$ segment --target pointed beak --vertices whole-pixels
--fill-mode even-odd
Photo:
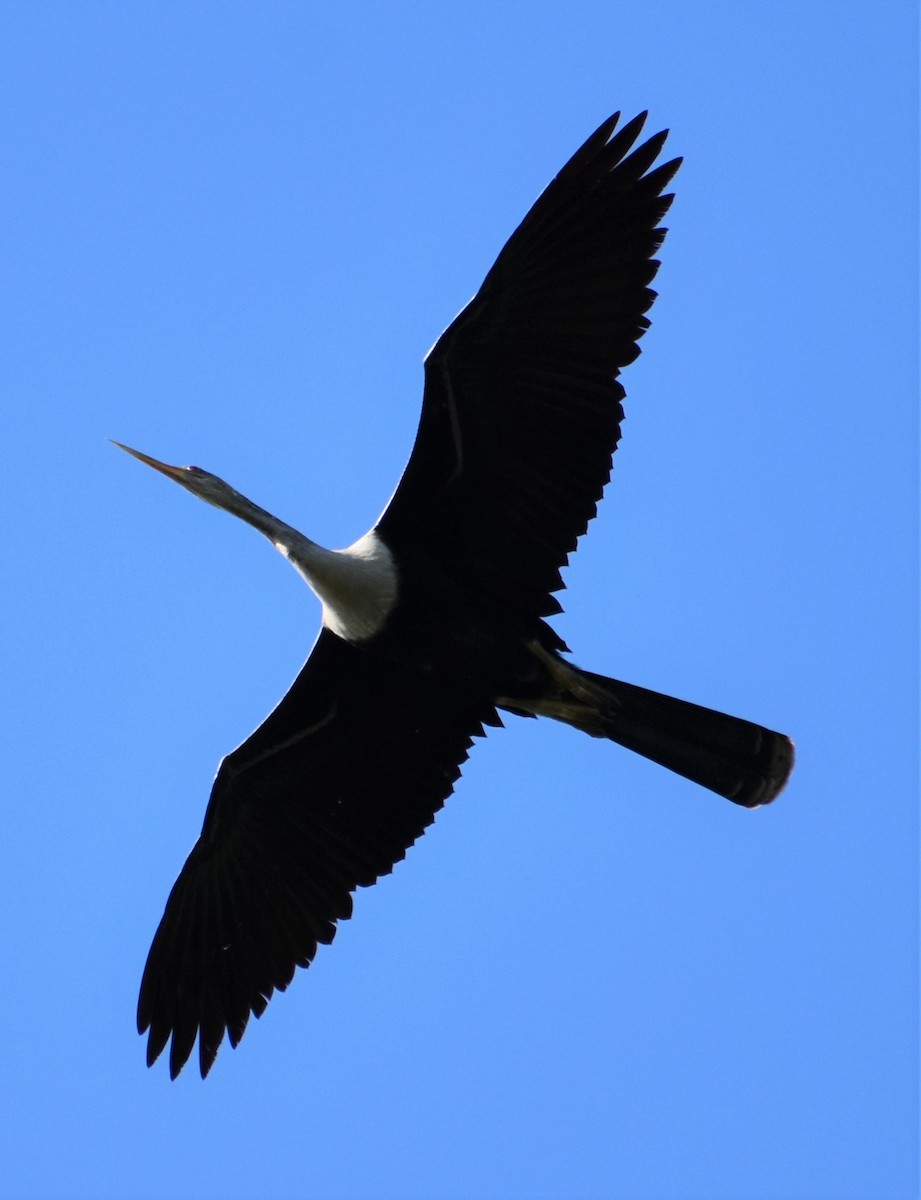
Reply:
[[[177,482],[183,482],[187,479],[186,468],[168,465],[154,458],[111,439],[112,443],[135,458]]]

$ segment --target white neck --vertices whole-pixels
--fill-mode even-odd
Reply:
[[[344,550],[328,550],[317,545],[296,531],[286,527],[283,534],[269,535],[277,549],[292,563],[321,601],[323,608],[323,625],[339,637],[352,642],[361,642],[380,632],[395,604],[397,596],[397,571],[390,551],[373,529]]]
[[[352,642],[365,641],[381,631],[396,602],[398,585],[397,571],[391,552],[373,529],[349,547],[341,550],[328,550],[314,543],[298,531],[257,505],[218,478],[200,472],[178,481],[206,501],[240,518],[258,530],[292,563],[321,601],[324,626],[343,639]]]

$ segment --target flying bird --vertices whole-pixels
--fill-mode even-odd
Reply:
[[[198,466],[176,467],[121,447],[202,499],[239,517],[263,534],[303,577],[322,604],[322,629],[294,684],[265,722],[219,765],[199,838],[171,891],[143,972],[137,1019],[151,1066],[170,1040],[169,1070],[174,1079],[198,1043],[199,1072],[206,1077],[225,1034],[236,1047],[252,1014],[261,1016],[274,990],[283,990],[352,912],[352,892],[388,873],[431,823],[456,783],[474,737],[502,723],[497,710],[527,717],[550,717],[628,748],[747,808],[768,804],[781,791],[793,765],[792,741],[759,725],[578,668],[564,656],[569,650],[545,619],[560,611],[561,570],[593,516],[609,476],[623,416],[620,371],[638,356],[665,230],[659,225],[674,196],[664,193],[681,160],[654,166],[668,134],[664,131],[637,145],[646,113],[618,128],[619,113],[602,124],[554,178],[508,241],[478,291],[426,356],[422,412],[414,447],[397,489],[373,529],[343,550],[326,550]]]

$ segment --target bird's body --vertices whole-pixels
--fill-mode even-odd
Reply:
[[[200,836],[173,889],[145,967],[138,1012],[139,1030],[150,1030],[147,1062],[152,1063],[172,1036],[170,1071],[175,1077],[199,1036],[200,1070],[207,1074],[226,1030],[236,1046],[252,1013],[260,1016],[274,989],[284,988],[351,912],[351,892],[390,871],[449,796],[474,737],[501,721],[498,709],[525,716],[547,716],[620,743],[749,808],[770,802],[781,789],[793,764],[790,739],[755,724],[581,670],[565,659],[566,645],[545,619],[559,611],[560,570],[596,511],[619,435],[623,390],[615,376],[637,355],[663,231],[658,225],[672,198],[661,195],[679,162],[650,169],[666,137],[661,133],[634,150],[642,117],[615,132],[618,115],[603,124],[544,192],[501,253],[478,293],[428,354],[422,416],[413,452],[395,494],[375,526],[346,550],[327,551],[198,467],[172,467],[130,451],[199,496],[252,524],[294,565],[322,601],[322,631],[290,692],[256,732],[221,762]]]

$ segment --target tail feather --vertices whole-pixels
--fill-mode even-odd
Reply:
[[[550,692],[521,706],[536,714],[553,717],[597,737],[605,737],[747,808],[769,804],[784,788],[794,763],[794,745],[788,737],[746,720],[582,670],[543,650],[538,654],[548,668],[554,684]]]
[[[585,673],[595,687],[602,689],[614,704],[601,714],[604,736],[747,808],[771,803],[785,786],[794,764],[794,746],[788,737],[754,723],[643,688]]]

